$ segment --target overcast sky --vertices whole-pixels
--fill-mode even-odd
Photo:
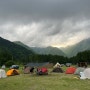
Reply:
[[[74,44],[82,40],[90,37],[90,0],[0,0],[0,36],[11,41],[20,41],[30,46],[35,46],[39,47],[44,46],[52,46],[61,47]]]

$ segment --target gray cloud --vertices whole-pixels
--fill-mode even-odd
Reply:
[[[15,19],[19,18],[24,20],[25,18],[25,20],[28,19],[30,20],[31,18],[31,21],[34,20],[51,19],[64,19],[76,17],[76,18],[80,17],[79,18],[83,17],[88,16],[90,15],[89,11],[90,5],[89,6],[90,0],[9,0],[5,1],[7,0],[3,0],[1,1],[0,2],[0,12],[1,12],[0,14],[2,17],[10,20],[11,17],[11,19]]]
[[[1,0],[0,3],[0,36],[1,36],[12,41],[18,40],[23,42],[30,46],[50,46],[48,45],[56,46],[54,45],[59,46],[59,45],[64,46],[76,43],[83,39],[88,38],[90,33],[89,26],[90,28],[90,11],[89,13],[90,5],[90,0]]]

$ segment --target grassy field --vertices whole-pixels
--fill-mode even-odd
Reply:
[[[35,74],[31,75],[32,74],[23,74],[22,72],[22,74],[14,76],[12,76],[5,78],[1,78],[0,81],[0,90],[90,90],[90,80],[86,79],[88,80],[82,80],[74,78],[78,76],[74,75],[67,75],[64,73],[49,73],[49,75],[41,76],[39,76]]]

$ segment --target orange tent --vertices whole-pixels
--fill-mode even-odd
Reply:
[[[19,75],[19,71],[15,69],[11,69],[7,71],[6,75],[8,76]]]
[[[67,68],[65,73],[68,74],[74,74],[74,73],[76,69],[75,67],[69,67]]]

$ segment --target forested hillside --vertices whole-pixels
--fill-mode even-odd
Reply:
[[[16,62],[23,64],[30,62],[50,62],[54,63],[58,62],[60,63],[64,63],[64,64],[68,62],[71,63],[75,64],[79,62],[86,62],[90,63],[90,50],[88,50],[81,52],[77,53],[76,56],[71,57],[69,58],[65,56],[61,55],[56,55],[46,54],[48,55],[40,54],[35,54],[32,50],[28,50],[30,49],[23,47],[25,46],[18,45],[12,42],[7,40],[0,37],[0,65],[5,64],[10,61],[17,63]]]
[[[32,51],[25,48],[12,42],[7,40],[0,37],[0,60],[2,65],[2,61],[4,63],[8,61],[9,60],[13,60],[18,61],[23,60],[21,61],[25,60],[23,61],[27,60],[30,55],[34,54]]]

